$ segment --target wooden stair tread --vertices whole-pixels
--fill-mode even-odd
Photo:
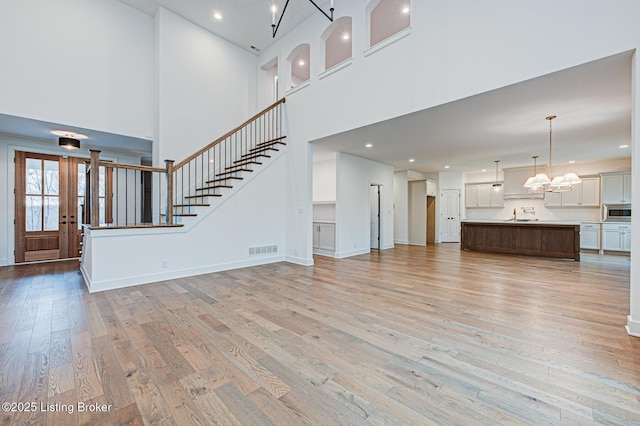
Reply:
[[[223,195],[221,194],[199,194],[201,195],[196,195],[186,196],[182,198],[189,199],[197,198],[212,197],[220,197]]]
[[[172,206],[175,208],[194,207],[208,207],[211,205],[207,203],[194,203],[192,204],[177,204]]]
[[[253,170],[251,169],[246,169],[247,168],[243,169],[232,170],[225,172],[216,174],[216,176],[222,176],[236,173],[241,172],[253,172]]]
[[[243,177],[235,176],[231,176],[223,178],[222,178],[206,181],[206,183],[212,183],[225,181],[231,179],[239,180],[243,180],[244,179]]]
[[[263,157],[267,158],[271,158],[271,156],[267,154],[261,153],[247,153],[249,154],[244,154],[242,155],[240,160],[237,160],[233,162],[236,163],[241,162],[245,160]]]
[[[213,186],[205,187],[194,189],[197,191],[203,191],[216,189],[221,188],[233,188],[233,186],[229,185],[217,185]]]
[[[198,215],[194,213],[193,213],[173,213],[172,216],[189,217],[194,217]],[[160,216],[167,216],[166,213],[161,213]]]
[[[270,142],[269,144],[265,145],[258,145],[254,148],[250,149],[249,152],[255,152],[269,149],[273,149],[278,150],[274,148],[272,148],[273,146],[278,144],[282,145],[286,145],[286,143],[279,141],[275,141],[277,142]]]
[[[240,167],[244,165],[254,164],[257,165],[261,165],[264,163],[256,161],[252,159],[250,160],[245,160],[247,161],[241,160],[239,160],[233,163],[239,163],[233,166],[228,166],[224,169],[229,169],[237,167]]]
[[[281,136],[276,138],[259,143],[255,146],[258,147],[273,144],[278,143],[285,144],[285,143],[280,141],[283,141],[281,140],[286,138],[286,136]]]

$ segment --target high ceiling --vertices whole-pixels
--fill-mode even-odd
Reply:
[[[396,170],[413,170],[423,172],[446,171],[445,166],[450,165],[449,171],[470,171],[493,170],[497,159],[501,168],[533,165],[532,155],[539,155],[538,164],[547,164],[549,157],[549,124],[545,117],[551,115],[558,116],[553,122],[553,165],[562,165],[571,160],[581,162],[626,157],[630,157],[630,148],[620,149],[619,145],[629,145],[631,138],[631,52],[616,55],[496,90],[317,140],[314,144],[314,152],[325,153],[340,151],[394,166]]]
[[[158,7],[162,7],[220,36],[244,49],[257,54],[261,50],[265,49],[301,23],[315,13],[320,14],[309,0],[290,0],[275,39],[272,38],[271,16],[271,6],[276,5],[278,11],[275,19],[278,19],[287,0],[215,0],[211,1],[199,0],[119,0],[153,17]],[[329,1],[319,0],[315,2],[328,13],[329,7]],[[217,12],[221,15],[221,20],[214,17]],[[252,45],[260,50],[251,49]]]

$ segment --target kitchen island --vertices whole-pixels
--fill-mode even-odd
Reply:
[[[481,221],[463,221],[461,225],[461,249],[464,250],[503,253],[559,258],[567,258],[580,261],[580,224],[572,222],[522,221]]]

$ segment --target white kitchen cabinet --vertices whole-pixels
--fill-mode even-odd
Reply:
[[[335,223],[314,222],[313,248],[331,252],[335,251]]]
[[[438,190],[438,184],[436,181],[428,180],[426,182],[426,195],[429,196],[437,196]]]
[[[581,223],[580,230],[580,249],[587,249],[600,250],[600,246],[601,226],[599,223]]]
[[[545,193],[545,207],[599,207],[600,203],[600,177],[583,177],[581,183],[574,186],[571,191],[559,193]]]
[[[467,184],[465,187],[465,205],[467,208],[486,207],[503,207],[502,187],[500,187],[500,191],[494,191],[493,185],[490,183],[483,183],[479,184]]]
[[[586,207],[600,207],[600,177],[592,177],[590,178],[582,178],[582,195],[581,206]]]
[[[601,175],[602,181],[601,191],[602,195],[602,204],[627,204],[631,203],[631,172],[622,172],[620,173],[610,173]]]
[[[630,251],[631,241],[631,224],[615,223],[602,223],[602,250],[619,251]]]

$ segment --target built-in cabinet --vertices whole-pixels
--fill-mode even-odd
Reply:
[[[436,197],[438,192],[438,182],[431,180],[427,179],[429,180],[426,180],[426,195]]]
[[[594,223],[581,223],[580,230],[580,248],[583,249],[596,250],[600,250],[601,232],[601,227],[600,223],[592,222]]]
[[[570,191],[558,193],[547,192],[544,196],[545,207],[600,207],[600,177],[583,177],[581,183],[574,186]]]
[[[611,173],[601,174],[601,179],[602,204],[627,204],[631,203],[631,187],[632,177],[631,172],[619,172],[617,173]]]
[[[479,183],[477,184],[467,184],[465,187],[465,205],[467,208],[494,207],[502,207],[504,206],[502,186],[496,191],[492,183]]]
[[[631,245],[631,224],[615,223],[602,223],[602,250],[609,251],[630,251]]]
[[[313,248],[316,249],[328,251],[333,252],[335,251],[335,223],[318,222],[314,222],[313,243]]]

